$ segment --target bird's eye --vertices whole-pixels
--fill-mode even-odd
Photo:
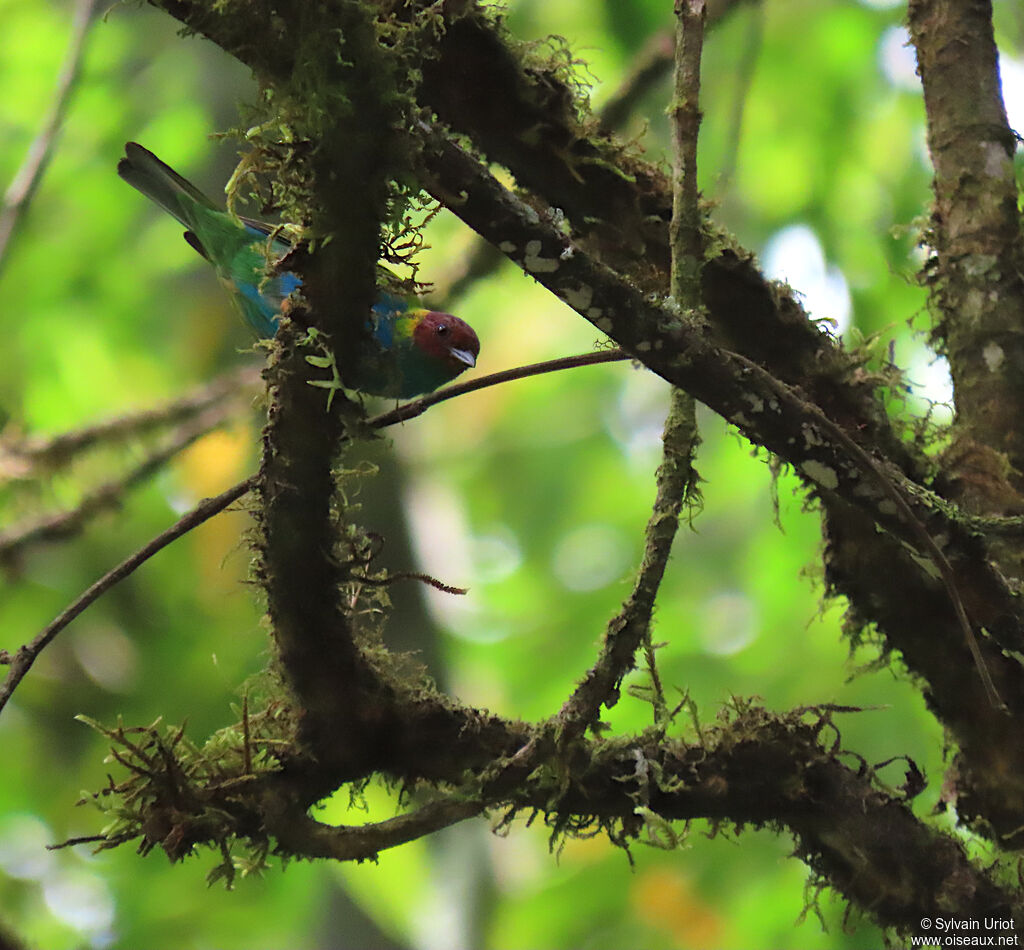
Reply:
[[[436,332],[438,336],[443,336],[447,334],[449,330],[448,325],[444,324],[439,324],[436,328]]]

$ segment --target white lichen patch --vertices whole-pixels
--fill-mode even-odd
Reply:
[[[540,253],[542,249],[542,243],[538,240],[531,240],[526,244],[523,265],[528,272],[535,273],[552,273],[558,270],[560,265],[558,259],[542,257]]]
[[[1005,354],[1001,346],[995,342],[990,342],[983,348],[982,355],[989,372],[996,372],[1004,362]]]
[[[880,514],[891,517],[895,516],[899,513],[899,509],[895,502],[890,499],[884,499],[878,503],[877,509]]]
[[[567,245],[560,254],[559,257],[560,260],[564,261],[572,259],[575,253],[575,248],[571,245]]]
[[[987,176],[1002,179],[1012,177],[1012,167],[1010,159],[1005,149],[1001,145],[990,141],[984,147],[985,158],[984,163],[984,171]]]
[[[985,306],[985,295],[977,288],[971,288],[965,296],[962,310],[963,316],[971,318],[978,318],[982,313]]]
[[[601,331],[610,334],[613,328],[612,319],[602,316],[603,312],[601,308],[590,308],[586,313],[587,318]]]
[[[638,352],[649,352],[651,349],[651,342],[644,340],[636,344],[635,349]]]
[[[751,407],[755,414],[761,414],[764,410],[764,400],[757,396],[752,394],[747,394],[746,397],[751,406]]]
[[[963,269],[966,275],[970,277],[980,277],[985,275],[997,265],[997,259],[995,255],[983,254],[972,254],[965,256],[963,263]]]
[[[872,498],[876,496],[877,492],[876,486],[870,480],[862,479],[857,481],[853,489],[853,493],[854,497]]]
[[[564,290],[562,294],[563,298],[570,307],[579,312],[584,313],[590,305],[593,298],[593,289],[588,285],[583,284],[577,287]]]
[[[804,443],[808,448],[825,444],[825,442],[814,427],[808,423],[804,423],[801,427]]]
[[[809,459],[800,463],[800,468],[806,476],[826,490],[835,490],[839,484],[839,479],[834,469],[814,459]]]
[[[508,241],[503,241],[498,245],[500,252],[507,254],[514,254],[517,250],[517,246],[515,243]]]

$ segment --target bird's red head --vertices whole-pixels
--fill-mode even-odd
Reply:
[[[468,368],[474,367],[480,350],[479,340],[474,330],[462,319],[447,313],[429,310],[417,324],[413,332],[414,343],[420,351],[448,365],[454,376]]]

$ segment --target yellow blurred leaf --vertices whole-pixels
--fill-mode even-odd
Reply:
[[[639,919],[652,926],[669,931],[680,946],[707,947],[721,945],[722,922],[695,892],[688,876],[669,868],[659,867],[640,873],[630,889],[630,901]]]

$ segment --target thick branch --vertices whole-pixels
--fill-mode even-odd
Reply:
[[[643,795],[648,776],[661,774],[661,782],[647,784],[650,808],[669,819],[685,819],[697,816],[752,824],[781,823],[797,837],[797,854],[824,877],[839,892],[867,910],[880,924],[914,932],[922,916],[954,915],[968,917],[1000,916],[1020,921],[1021,911],[1013,897],[970,863],[960,844],[917,821],[905,801],[878,788],[868,767],[853,771],[817,744],[824,720],[809,724],[767,718],[757,709],[747,711],[719,737],[708,737],[699,745],[663,750],[633,746],[617,751],[618,790],[606,781],[616,769],[593,771],[594,784],[584,780],[578,793],[596,809],[606,801]],[[908,787],[916,780],[913,768],[908,773]]]
[[[300,741],[309,745],[320,765],[306,799],[313,800],[346,778],[368,773],[380,754],[379,737],[393,711],[389,691],[371,669],[357,642],[358,629],[343,593],[355,556],[343,546],[348,539],[336,509],[333,465],[343,443],[362,419],[357,405],[337,397],[326,405],[323,392],[308,385],[308,367],[297,326],[293,322],[278,332],[275,357],[267,374],[272,399],[260,475],[264,545],[257,574],[266,591],[279,663],[301,709]],[[296,192],[294,200],[307,202],[317,234],[331,237],[310,255],[296,255],[295,267],[303,278],[302,293],[310,303],[309,322],[324,332],[333,347],[343,375],[360,352],[368,313],[376,297],[376,268],[380,247],[380,223],[386,215],[391,178],[396,174],[398,121],[393,71],[378,37],[370,8],[357,0],[334,0],[326,5],[286,4],[273,19],[287,34],[280,45],[297,57],[293,73],[282,79],[282,62],[266,62],[268,49],[233,36],[235,54],[253,56],[276,82],[275,92],[302,147],[286,151],[282,167]],[[215,22],[206,11],[190,9],[205,24]]]
[[[1002,846],[1017,849],[1024,847],[1024,809],[1024,749],[1020,741],[1020,665],[1016,658],[985,648],[985,662],[999,695],[1009,700],[1017,715],[1009,717],[990,703],[967,648],[935,580],[922,573],[912,554],[897,540],[878,533],[874,525],[846,505],[838,502],[827,505],[826,579],[832,590],[849,598],[857,625],[875,624],[886,635],[885,649],[898,649],[909,672],[920,680],[926,702],[955,738],[959,747],[958,768],[947,780],[948,800],[958,799],[957,814],[980,833],[998,840]]]
[[[642,833],[646,822],[655,834],[666,832],[665,822],[696,819],[789,829],[797,838],[797,854],[842,894],[864,908],[882,925],[914,932],[921,917],[1003,918],[1024,926],[1021,905],[986,872],[970,862],[959,842],[916,819],[908,804],[924,780],[914,763],[907,761],[905,786],[897,792],[886,787],[867,762],[854,769],[842,763],[839,734],[831,719],[839,709],[809,708],[779,718],[758,707],[737,705],[728,719],[703,729],[697,743],[667,739],[661,731],[612,741],[576,742],[565,748],[546,740],[537,767],[525,781],[505,764],[513,762],[526,737],[521,725],[468,709],[455,709],[438,700],[421,701],[404,723],[408,731],[391,751],[404,768],[402,779],[446,780],[457,787],[453,795],[393,820],[365,827],[330,828],[308,820],[295,811],[295,773],[318,768],[318,763],[297,761],[290,773],[229,776],[194,757],[179,730],[162,740],[154,730],[103,730],[132,776],[121,786],[132,793],[135,825],[119,825],[106,847],[140,836],[143,853],[160,844],[172,859],[180,859],[202,842],[226,848],[234,837],[248,839],[263,851],[271,828],[281,850],[299,856],[357,860],[485,810],[506,810],[506,822],[520,809],[542,810],[557,834],[604,829],[621,843]]]
[[[366,686],[372,681],[355,643],[355,634],[341,602],[341,587],[347,578],[345,567],[333,556],[338,532],[331,510],[335,490],[332,467],[345,433],[337,398],[334,412],[326,412],[323,393],[307,384],[307,365],[295,340],[297,329],[293,324],[277,334],[278,353],[267,373],[272,402],[264,440],[264,454],[259,479],[261,510],[259,518],[265,541],[256,575],[268,593],[268,608],[279,660],[301,708],[308,712],[303,721],[311,747],[324,750],[331,746],[329,722],[356,743],[367,738],[354,726]],[[353,756],[361,758],[359,750],[352,749]]]
[[[194,817],[177,805],[178,830],[166,840],[196,842],[217,831],[202,823],[212,808],[237,829],[280,826],[284,849],[299,855],[360,860],[380,848],[430,830],[480,811],[538,809],[548,814],[547,823],[557,830],[606,828],[613,834],[639,835],[650,812],[672,822],[696,819],[788,828],[797,839],[797,854],[842,894],[865,909],[882,925],[915,932],[921,916],[1000,917],[1024,925],[1020,904],[985,871],[970,863],[959,842],[916,819],[907,803],[920,787],[922,775],[909,761],[903,793],[888,790],[865,762],[855,769],[841,763],[838,736],[828,749],[821,739],[835,730],[830,709],[808,709],[780,718],[754,707],[743,707],[726,723],[704,729],[699,743],[688,744],[655,734],[612,741],[578,742],[569,747],[567,760],[551,741],[538,762],[547,764],[524,782],[515,770],[498,769],[495,778],[475,788],[471,780],[465,803],[445,802],[381,825],[340,830],[302,824],[278,812],[281,793],[290,802],[286,777],[271,775],[181,796],[201,806]],[[445,709],[435,702],[433,714],[417,720],[401,761],[407,769],[419,762],[430,777],[459,783],[482,763],[505,761],[525,738],[517,725],[468,710]]]
[[[1001,93],[990,1],[914,0],[909,4],[909,24],[923,86],[928,126],[928,143],[934,169],[935,198],[930,239],[938,258],[925,270],[940,315],[935,334],[944,344],[952,372],[961,438],[1004,454],[1012,467],[1006,473],[1016,492],[973,499],[976,506],[989,513],[1024,511],[1024,427],[1021,422],[1024,399],[1024,330],[1019,317],[1024,308],[1024,255],[1013,160],[1016,139],[1008,124]],[[980,459],[976,451],[960,453],[962,478],[977,484],[973,471]]]

